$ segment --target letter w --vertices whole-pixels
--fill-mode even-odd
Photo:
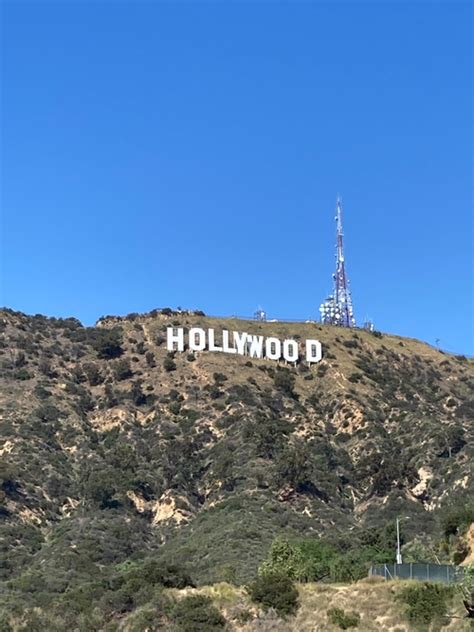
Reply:
[[[260,358],[262,357],[263,341],[263,336],[258,336],[252,335],[254,336],[249,336],[250,342],[249,353],[250,357],[255,357]]]

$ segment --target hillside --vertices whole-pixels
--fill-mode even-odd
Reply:
[[[102,319],[95,328],[85,328],[75,319],[53,319],[3,310],[0,315],[1,338],[0,513],[0,580],[7,582],[3,600],[12,609],[27,593],[30,605],[44,605],[89,580],[108,576],[109,569],[151,556],[185,567],[197,584],[227,581],[239,583],[251,580],[276,535],[321,537],[344,550],[371,528],[391,523],[396,515],[410,517],[403,524],[404,539],[421,547],[425,556],[443,557],[448,550],[438,546],[441,519],[451,508],[463,505],[474,492],[470,472],[474,411],[474,362],[461,356],[454,357],[415,340],[359,330],[345,330],[313,323],[251,322],[208,318],[201,314],[163,312]],[[223,328],[299,340],[318,338],[323,346],[323,360],[309,368],[303,363],[288,367],[269,360],[207,352],[167,353],[165,341],[167,326]]]

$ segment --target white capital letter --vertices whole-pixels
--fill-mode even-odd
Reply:
[[[275,360],[279,360],[281,356],[281,342],[278,338],[270,337],[266,339],[265,346],[265,355],[268,359]]]
[[[229,344],[229,334],[228,330],[223,330],[222,332],[223,352],[228,353],[236,353],[237,349],[234,347],[230,347]]]
[[[298,347],[298,343],[294,340],[285,340],[283,344],[283,356],[286,361],[291,362],[296,362],[299,356]]]
[[[184,351],[184,332],[183,328],[177,328],[177,334],[174,333],[175,329],[174,327],[167,327],[167,351],[174,351],[174,345],[176,342],[178,351]]]
[[[253,336],[248,336],[249,340],[249,353],[250,357],[262,358],[263,336],[251,335]]]
[[[197,351],[201,351],[205,349],[206,345],[206,340],[205,331],[201,328],[191,328],[189,331],[189,346],[191,350]]]
[[[222,351],[222,347],[216,345],[215,342],[215,334],[214,329],[209,328],[208,331],[209,350],[212,351]]]
[[[247,336],[247,333],[243,332],[241,333],[234,331],[233,333],[234,345],[236,346],[237,352],[237,353],[241,355],[245,355],[245,348]]]
[[[322,358],[322,346],[319,340],[312,340],[308,339],[310,340],[306,340],[306,360],[309,364],[319,362]]]

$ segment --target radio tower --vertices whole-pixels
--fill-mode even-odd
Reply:
[[[343,248],[342,207],[340,198],[338,196],[336,206],[336,232],[337,236],[336,249],[336,270],[334,275],[333,273],[334,287],[333,294],[328,297],[320,306],[321,318],[322,323],[345,327],[355,327],[355,320],[353,310],[351,294],[345,268],[345,262]]]

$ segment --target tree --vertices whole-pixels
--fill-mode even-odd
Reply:
[[[145,394],[144,394],[142,390],[140,381],[135,381],[132,385],[130,392],[130,397],[133,402],[136,406],[141,406],[146,404],[147,398]]]
[[[298,608],[298,592],[293,582],[288,576],[276,574],[260,575],[247,589],[251,598],[255,602],[261,604],[265,609],[273,608],[281,615],[294,615]]]
[[[147,353],[146,351],[145,357],[147,364],[150,368],[154,368],[156,366],[155,357],[154,353],[152,351],[148,351]]]
[[[98,504],[101,509],[104,509],[117,506],[117,501],[113,500],[113,496],[117,493],[116,476],[113,470],[107,470],[97,470],[90,473],[84,485],[84,491],[85,495]]]
[[[83,365],[83,371],[87,378],[91,386],[96,386],[102,383],[104,378],[99,368],[95,363],[90,362]]]
[[[447,614],[448,602],[452,597],[454,592],[452,587],[436,583],[425,582],[403,587],[396,598],[401,601],[407,606],[406,615],[409,621],[417,625],[429,626],[433,621],[440,620]]]
[[[131,367],[130,362],[128,358],[118,359],[114,364],[113,369],[115,378],[119,381],[121,381],[132,377],[133,373]]]
[[[282,538],[277,537],[273,542],[266,560],[262,563],[258,570],[259,575],[284,575],[298,582],[319,581],[329,575],[331,560],[335,557],[336,553],[332,546],[320,540],[312,538],[290,542]]]
[[[289,369],[283,368],[279,368],[276,372],[274,377],[274,381],[275,387],[283,392],[287,396],[292,398],[297,399],[297,395],[294,390],[295,381],[295,377],[293,373]]]
[[[212,603],[211,598],[201,595],[190,595],[179,600],[174,606],[171,612],[171,618],[179,627],[182,632],[217,632],[223,629],[226,624],[226,620]]]
[[[106,329],[95,329],[95,334],[92,343],[93,348],[95,349],[99,358],[104,359],[112,359],[120,357],[123,353],[122,342],[122,336],[120,328]]]
[[[302,492],[309,491],[313,486],[312,480],[313,474],[313,461],[309,450],[305,444],[298,444],[293,447],[285,448],[279,455],[276,462],[276,467],[281,483],[286,483],[292,486],[298,492]]]
[[[163,363],[163,368],[164,366],[165,371],[170,372],[175,370],[176,369],[176,365],[172,357],[168,356],[166,356]]]

